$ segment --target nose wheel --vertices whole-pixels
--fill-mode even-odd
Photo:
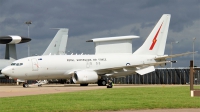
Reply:
[[[26,88],[28,87],[28,83],[23,83],[23,87]]]

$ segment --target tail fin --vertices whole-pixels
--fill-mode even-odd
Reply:
[[[64,28],[59,28],[59,29],[57,33],[51,42],[48,47],[43,54],[44,55],[48,55],[53,54],[51,55],[65,54],[66,47],[68,38],[68,29]]]
[[[168,31],[170,20],[171,15],[169,14],[163,14],[163,15],[158,22],[154,28],[151,32],[148,37],[140,48],[136,50],[133,54],[142,55],[164,55],[165,48],[166,42]]]

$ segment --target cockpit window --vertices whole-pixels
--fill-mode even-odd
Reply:
[[[12,63],[11,66],[15,66],[16,63]]]
[[[11,66],[22,66],[24,64],[22,63],[12,63]]]

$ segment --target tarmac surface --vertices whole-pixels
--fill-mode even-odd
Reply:
[[[21,86],[4,86],[0,85],[0,98],[3,97],[8,97],[23,96],[32,95],[45,94],[49,94],[65,92],[69,92],[84,91],[88,90],[103,89],[108,89],[104,86],[98,86],[95,84],[91,84],[88,86],[83,86],[81,87],[77,84],[65,84],[67,85],[60,84],[50,84],[48,85],[44,85],[41,87],[40,87],[33,85],[29,85],[31,86],[27,88],[23,88],[21,84]],[[116,111],[112,111],[115,112],[200,112],[200,108],[192,108],[190,109],[159,109],[141,110],[130,110]],[[179,86],[183,86],[181,85],[131,85],[121,84],[119,85],[115,84],[114,88],[135,87],[153,87],[158,86],[156,87]],[[113,112],[111,111],[104,111],[107,112]],[[190,86],[188,85],[183,85],[186,86]]]

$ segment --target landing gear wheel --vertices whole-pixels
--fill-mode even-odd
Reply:
[[[38,87],[42,87],[42,84],[39,84]]]
[[[80,84],[80,86],[88,86],[88,83],[84,84]]]
[[[28,87],[28,84],[27,83],[23,83],[23,87],[26,88]]]
[[[106,86],[106,80],[98,80],[98,86]]]

